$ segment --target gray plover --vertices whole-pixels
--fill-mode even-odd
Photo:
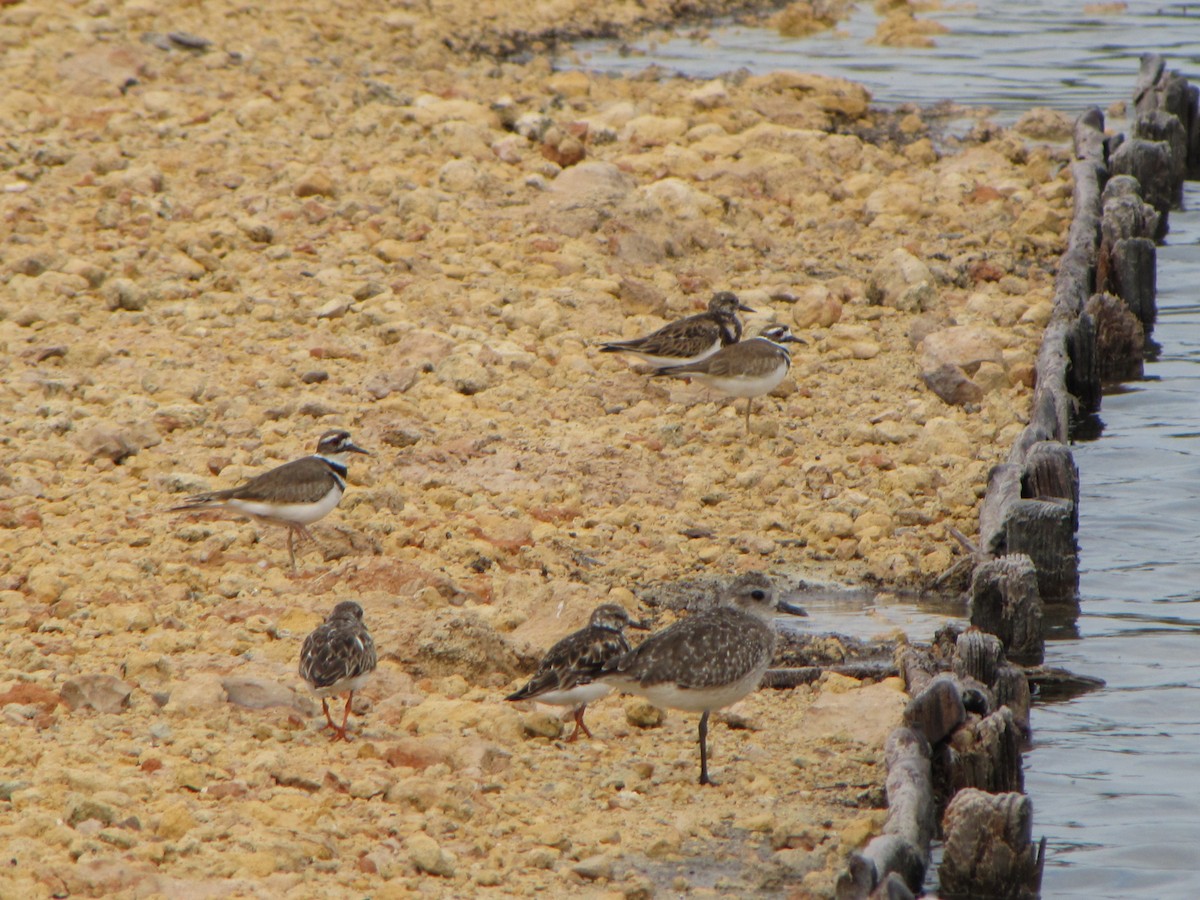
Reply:
[[[708,774],[707,729],[710,713],[731,705],[756,690],[772,660],[777,640],[771,617],[778,611],[804,616],[804,611],[780,600],[770,580],[760,573],[749,573],[735,578],[723,594],[720,604],[689,616],[652,635],[631,651],[607,663],[599,678],[619,690],[643,696],[656,706],[701,713],[698,729],[700,752],[700,784],[713,784]]]
[[[575,727],[567,741],[574,742],[581,732],[588,737],[592,736],[583,719],[587,704],[605,696],[613,690],[610,685],[593,680],[606,662],[629,651],[630,645],[623,632],[626,627],[645,629],[649,627],[634,619],[619,604],[608,603],[598,606],[592,613],[587,626],[568,635],[554,644],[543,657],[536,672],[527,684],[504,699],[511,701],[532,699],[549,704],[572,707]]]
[[[332,728],[331,741],[348,741],[346,727],[355,690],[360,689],[377,665],[375,645],[363,620],[363,610],[357,602],[343,601],[336,605],[323,623],[306,637],[300,653],[299,673],[321,700],[327,722],[321,729]],[[326,698],[347,693],[342,723],[339,727],[331,718]]]
[[[748,434],[752,399],[767,393],[781,383],[791,367],[791,357],[786,343],[806,343],[800,338],[792,335],[788,326],[783,324],[769,327],[756,338],[727,346],[696,362],[659,368],[653,375],[693,378],[728,395],[747,398],[745,425]]]
[[[742,336],[742,325],[736,314],[738,311],[755,312],[730,291],[720,291],[713,295],[706,312],[674,321],[646,336],[632,340],[607,342],[600,347],[602,352],[627,352],[635,354],[649,364],[660,367],[697,362],[715,353],[724,346],[736,344]]]
[[[296,569],[294,542],[296,535],[317,543],[306,528],[337,507],[346,488],[347,460],[350,453],[369,454],[366,450],[354,444],[348,431],[336,429],[327,431],[319,438],[315,454],[289,462],[267,471],[236,487],[192,496],[171,511],[196,512],[210,510],[226,510],[260,520],[285,526],[288,530],[288,548],[292,570]]]

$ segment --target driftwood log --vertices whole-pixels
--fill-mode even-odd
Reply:
[[[942,897],[950,898],[992,898],[1008,900],[1033,900],[1039,896],[1044,854],[1044,841],[1036,847],[1032,840],[1032,805],[1028,797],[1018,793],[993,794],[974,789],[965,789],[955,796],[947,808],[943,821],[945,840],[943,859],[938,871]]]
[[[869,896],[904,897],[904,893],[895,893],[901,885],[912,895],[920,892],[929,860],[929,847],[936,825],[931,779],[930,746],[920,732],[902,727],[892,731],[886,744],[888,816],[881,833],[860,851],[851,854],[847,868],[839,877],[836,888],[837,900],[863,900]]]

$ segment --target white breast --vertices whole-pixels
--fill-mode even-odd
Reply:
[[[707,385],[735,397],[752,398],[768,393],[781,383],[787,374],[789,368],[781,363],[776,369],[765,375],[753,376],[722,376],[700,375],[694,376]]]
[[[647,686],[632,684],[613,678],[609,678],[619,689],[645,697],[649,702],[658,707],[693,712],[715,711],[731,705],[757,689],[768,666],[764,664],[740,679],[727,685],[701,689],[688,689],[679,687],[675,682],[669,682]]]
[[[567,690],[559,690],[549,691],[532,698],[537,701],[553,705],[568,706],[575,706],[590,703],[603,697],[610,693],[612,689],[610,685],[599,682],[593,682],[588,684],[578,685]]]
[[[228,508],[249,516],[307,525],[316,522],[337,507],[344,492],[339,488],[335,487],[319,501],[311,503],[274,504],[257,501],[248,501],[235,499],[225,502]]]

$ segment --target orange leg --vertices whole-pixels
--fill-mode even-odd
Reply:
[[[573,742],[578,738],[581,731],[586,736],[591,740],[592,734],[583,721],[586,703],[575,708],[574,713],[575,728],[567,739],[568,743]]]
[[[330,715],[326,699],[322,697],[322,706],[327,722],[325,725],[321,726],[320,731],[323,731],[327,728],[336,731],[338,726],[333,721]]]
[[[353,691],[349,691],[344,709],[343,721],[340,727],[334,725],[335,733],[330,737],[331,742],[335,742],[339,740],[349,742],[350,740],[346,733],[348,718],[350,712],[353,695]]]

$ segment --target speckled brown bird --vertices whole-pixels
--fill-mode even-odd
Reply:
[[[717,606],[695,613],[652,635],[628,653],[608,661],[598,679],[619,690],[643,696],[655,706],[700,713],[699,734],[701,765],[699,784],[713,784],[708,774],[706,742],[709,713],[731,705],[757,689],[774,655],[776,636],[771,617],[778,611],[803,616],[805,611],[780,600],[770,580],[760,573],[748,573],[733,580]]]
[[[364,611],[358,603],[344,600],[336,605],[323,623],[307,636],[301,648],[299,674],[321,698],[327,724],[321,728],[332,728],[331,741],[349,741],[346,730],[354,692],[360,688],[378,664],[374,642],[364,622]],[[347,693],[342,722],[339,727],[331,718],[326,698]]]
[[[575,741],[581,732],[588,737],[592,736],[583,719],[587,704],[610,693],[612,686],[594,680],[606,662],[629,651],[630,645],[624,634],[625,627],[645,629],[645,624],[631,618],[621,605],[609,603],[598,606],[591,615],[587,626],[570,634],[553,645],[541,660],[537,671],[527,684],[504,699],[511,701],[534,699],[548,704],[573,707],[575,727],[567,741]]]
[[[632,340],[607,342],[600,346],[601,352],[626,352],[635,354],[649,364],[661,367],[696,362],[712,355],[725,346],[736,344],[741,339],[742,325],[736,314],[738,311],[755,312],[730,291],[722,291],[714,294],[706,312],[674,321],[646,336]]]
[[[346,489],[347,461],[349,453],[369,454],[354,443],[346,430],[334,429],[325,432],[319,439],[315,454],[292,461],[267,471],[236,487],[192,496],[171,511],[195,512],[225,510],[287,527],[289,556],[293,572],[296,567],[294,540],[296,535],[317,543],[306,528],[337,507]]]

